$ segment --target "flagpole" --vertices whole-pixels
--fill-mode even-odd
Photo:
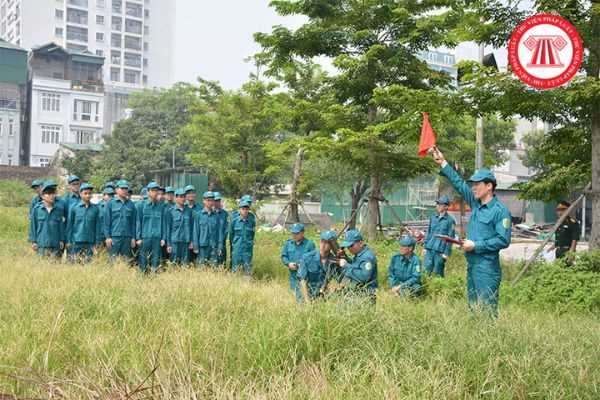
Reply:
[[[484,155],[483,144],[483,140],[484,135],[483,128],[483,117],[481,116],[477,118],[476,127],[476,149],[475,166],[476,170],[483,168],[483,159]],[[484,45],[482,42],[479,46],[479,61],[483,66],[484,54]]]

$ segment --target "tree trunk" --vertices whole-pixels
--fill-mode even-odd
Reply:
[[[366,182],[360,181],[354,185],[350,193],[351,199],[351,213],[350,220],[348,225],[348,229],[356,229],[356,226],[358,214],[358,209],[360,201],[364,194],[367,188]]]
[[[600,110],[592,112],[592,192],[591,196],[592,206],[592,227],[589,245],[591,250],[600,248]],[[585,220],[581,222],[585,225]]]
[[[291,185],[290,202],[290,218],[292,222],[300,222],[299,213],[298,187],[301,176],[302,171],[302,167],[305,149],[301,147],[297,151],[294,163],[293,172],[293,176]]]
[[[368,201],[368,207],[369,211],[368,218],[368,240],[372,241],[376,240],[377,234],[377,227],[379,223],[379,203],[381,188],[381,179],[376,160],[377,160],[377,155],[373,148],[369,148],[369,159],[371,176],[370,177],[371,189]],[[374,124],[377,116],[377,109],[375,105],[371,104],[368,108],[368,113],[367,117],[369,126],[370,125]]]

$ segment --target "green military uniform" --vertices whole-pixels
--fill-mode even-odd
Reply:
[[[136,213],[136,240],[143,240],[139,250],[139,267],[142,272],[148,272],[149,265],[154,273],[160,265],[162,253],[161,246],[161,241],[166,241],[165,212],[165,205],[161,202],[154,202],[149,199],[139,202]],[[159,185],[155,182],[151,182],[147,187],[148,190],[159,189]]]
[[[568,216],[559,227],[556,231],[555,236],[555,255],[557,259],[565,257],[566,253],[570,250],[572,241],[579,241],[580,237],[580,230],[581,232],[580,224],[573,218]]]
[[[112,246],[109,251],[109,255],[113,258],[117,256],[125,257],[129,262],[133,257],[131,242],[135,238],[136,222],[136,209],[133,202],[127,198],[123,199],[117,196],[107,204],[104,215],[104,237],[107,239],[112,239]],[[116,183],[118,188],[129,189],[128,181],[122,180]]]
[[[78,203],[70,207],[67,222],[66,237],[69,248],[67,253],[69,261],[73,262],[78,261],[88,262],[93,254],[93,248],[101,243],[103,238],[101,220],[100,216],[101,212],[100,207],[91,203],[87,206],[82,200]],[[92,189],[92,186],[84,183],[81,187],[80,191]]]
[[[37,245],[37,253],[42,256],[50,256],[58,258],[62,256],[61,244],[64,244],[65,240],[64,207],[63,201],[55,201],[50,211],[46,206],[44,202],[37,204],[32,212],[29,233],[29,241],[33,244]],[[43,186],[43,192],[55,190],[57,185],[52,181],[46,181]]]

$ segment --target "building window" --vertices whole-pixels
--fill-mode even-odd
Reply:
[[[63,28],[57,27],[55,29],[55,35],[56,37],[60,37],[62,38],[64,34],[64,32]]]
[[[72,23],[80,24],[83,25],[87,25],[88,23],[88,12],[84,10],[83,10],[68,8],[67,11],[67,22]]]
[[[96,50],[96,52],[95,52],[97,56],[102,57],[104,56],[104,54],[103,50],[98,50],[100,49]]]
[[[84,52],[88,50],[86,46],[71,43],[67,43],[67,49],[79,52]],[[55,71],[54,76],[57,79],[64,79],[62,73],[56,73]]]
[[[17,110],[17,99],[13,98],[4,98],[0,97],[0,109],[6,109]],[[2,96],[1,93],[0,96]]]
[[[105,8],[105,0],[96,0],[96,6],[99,8]]]
[[[122,35],[113,33],[111,35],[111,46],[114,47],[120,48],[122,45]]]
[[[12,164],[12,154],[8,154],[8,165],[11,166]]]
[[[64,11],[60,9],[55,9],[55,18],[61,20],[63,20],[64,16]]]
[[[147,35],[149,34],[149,26],[144,26],[144,34]]]
[[[149,49],[149,44],[148,42],[144,42],[144,51],[148,51]]]
[[[78,130],[74,132],[75,140],[77,144],[87,144],[94,143],[95,141],[95,131]]]
[[[137,71],[127,70],[128,69],[124,70],[124,80],[126,83],[135,84],[139,84],[140,82],[140,72]]]
[[[8,136],[10,137],[14,136],[14,121],[13,119],[9,119],[8,122]]]
[[[113,16],[111,19],[111,29],[115,31],[122,31],[122,18]]]
[[[128,49],[136,50],[140,51],[142,47],[142,43],[140,38],[136,37],[129,36],[125,36],[124,44],[125,46],[124,47]]]
[[[121,14],[122,12],[122,0],[112,0],[112,11],[115,13]]]
[[[41,168],[42,167],[44,168],[49,166],[51,161],[51,159],[47,158],[39,158],[39,163]]]
[[[3,135],[3,121],[1,117],[0,120],[0,139]]]
[[[119,51],[111,50],[111,63],[116,65],[120,65],[121,63],[121,52]]]
[[[98,114],[98,109],[99,103],[90,101],[78,100],[74,100],[74,112],[73,119],[76,121],[93,121],[98,122],[99,119]]]
[[[96,15],[96,24],[100,25],[104,25],[104,22],[105,20],[103,15]]]
[[[118,68],[111,68],[111,74],[110,72],[111,81],[114,82],[119,82],[120,80],[120,69]]]
[[[146,85],[148,84],[148,79],[147,75],[143,75],[142,80],[143,84]]]
[[[60,144],[60,139],[61,127],[59,126],[46,125],[42,125],[42,143],[51,144]]]
[[[49,93],[42,93],[41,98],[42,96],[42,110],[44,111],[48,111],[59,112],[60,110],[60,96],[59,94]]]
[[[143,66],[146,67],[148,66],[148,60],[149,59],[145,58],[143,60]]]
[[[96,35],[96,41],[99,42],[104,42],[104,33],[100,32],[97,32]]]
[[[142,34],[142,23],[139,21],[128,19],[126,19],[125,26],[125,28],[126,32],[136,34]]]
[[[68,4],[74,5],[79,7],[86,8],[88,7],[88,0],[68,0]]]
[[[140,4],[128,2],[126,4],[126,14],[129,16],[138,18],[142,18],[143,12],[143,6]]]
[[[124,65],[127,66],[132,67],[141,68],[141,63],[142,63],[141,59],[141,55],[132,53],[126,53],[128,52],[124,53]]]
[[[75,40],[83,42],[87,42],[88,40],[88,30],[89,29],[80,27],[67,25],[67,40]]]
[[[149,11],[150,10],[146,9],[144,11],[145,18],[148,18],[149,16]]]

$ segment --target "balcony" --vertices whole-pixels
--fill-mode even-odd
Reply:
[[[75,80],[71,82],[71,89],[77,91],[97,93],[104,93],[104,88],[103,83],[98,81],[83,81]]]
[[[88,6],[88,0],[68,0],[67,4],[83,8],[87,8]]]

